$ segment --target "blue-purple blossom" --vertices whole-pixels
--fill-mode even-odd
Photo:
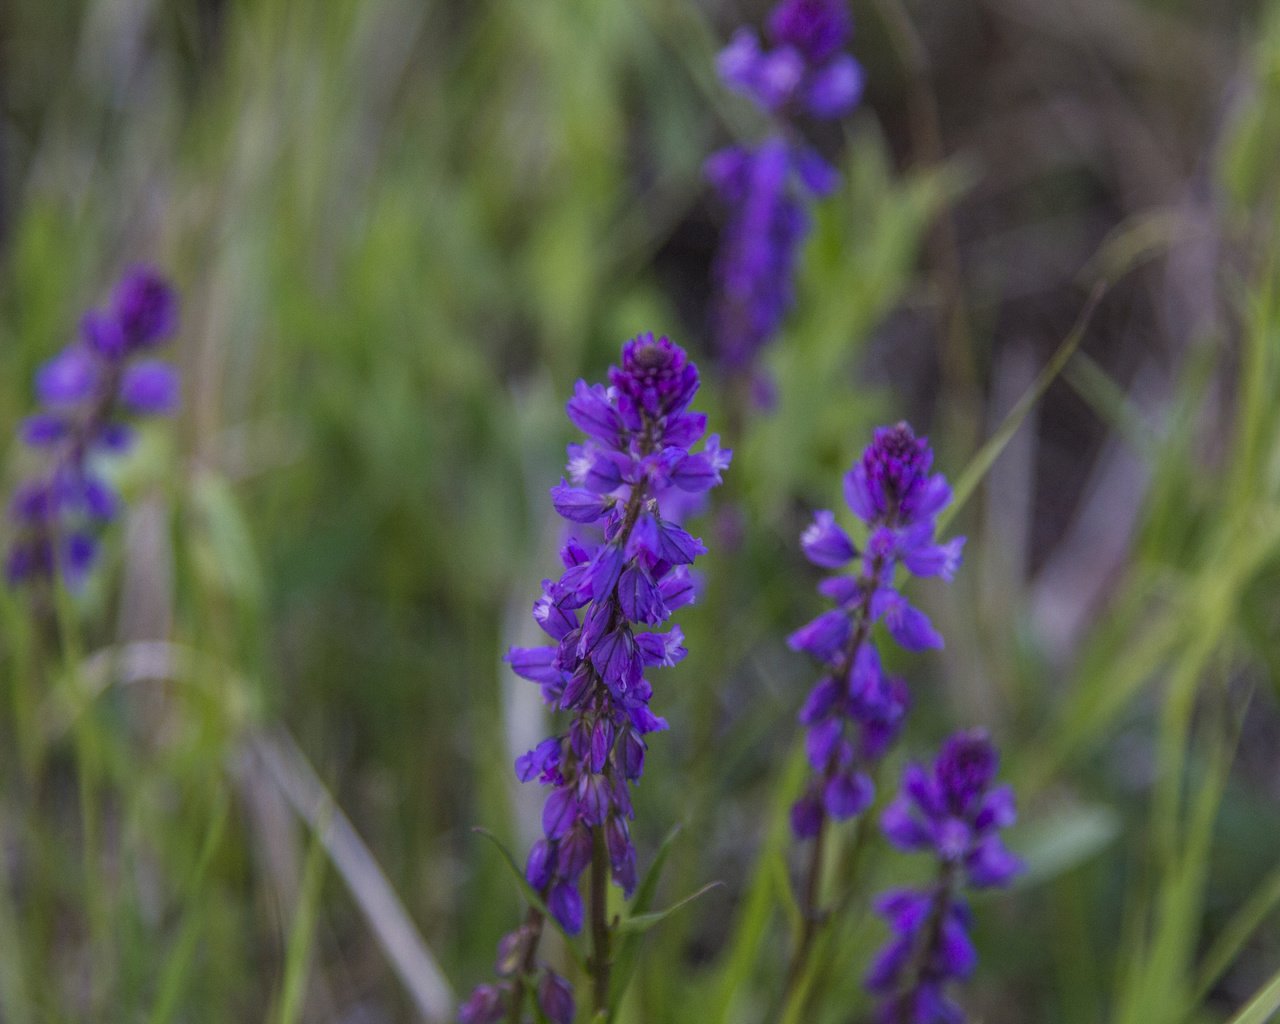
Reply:
[[[38,369],[35,388],[43,409],[24,420],[19,432],[24,444],[44,454],[48,465],[40,475],[20,485],[11,502],[8,517],[18,531],[7,557],[6,574],[11,583],[50,577],[58,570],[71,585],[83,578],[95,556],[100,525],[116,516],[120,502],[98,471],[99,456],[127,451],[133,435],[123,416],[165,415],[175,411],[179,397],[179,379],[172,365],[141,356],[169,339],[177,328],[177,298],[169,283],[150,267],[134,267],[118,283],[107,310],[91,310],[81,321],[80,337]]]
[[[858,815],[874,801],[874,788],[867,770],[882,758],[899,733],[911,700],[904,681],[884,672],[871,632],[875,622],[883,622],[888,634],[905,649],[916,651],[942,646],[942,639],[923,612],[913,607],[893,585],[898,564],[914,575],[950,578],[961,557],[963,538],[936,543],[936,516],[950,500],[950,490],[941,474],[929,474],[933,455],[925,438],[917,438],[906,423],[876,430],[873,441],[845,478],[845,496],[851,510],[866,526],[866,541],[861,551],[830,510],[818,511],[800,539],[807,558],[822,569],[835,570],[854,562],[857,574],[829,576],[818,589],[836,605],[790,635],[791,648],[808,652],[828,669],[800,710],[799,721],[809,729],[806,746],[813,773],[808,787],[792,809],[792,829],[799,838],[816,837],[827,819],[844,820]]]
[[[688,410],[699,383],[697,369],[671,340],[646,334],[625,343],[620,364],[609,369],[609,387],[579,381],[567,406],[568,417],[587,437],[570,448],[565,480],[550,490],[556,511],[577,528],[560,553],[563,570],[558,579],[547,579],[533,608],[534,619],[552,642],[542,647],[511,649],[506,658],[516,672],[539,686],[548,705],[571,713],[568,726],[516,760],[516,776],[551,787],[542,814],[543,837],[532,844],[525,875],[558,923],[571,935],[582,929],[584,907],[578,884],[601,839],[612,879],[629,897],[636,886],[636,854],[628,823],[634,818],[629,788],[642,777],[649,734],[668,727],[650,708],[648,669],[675,664],[687,654],[679,627],[659,631],[675,610],[694,599],[690,565],[706,548],[668,512],[673,495],[701,495],[718,484],[733,455],[712,436],[694,451],[706,428],[705,415]],[[546,973],[538,989],[539,1005],[547,1018],[559,1024],[573,1019],[573,995],[565,979]],[[490,1006],[489,996],[475,995],[476,1005]]]
[[[944,992],[949,981],[966,979],[976,964],[976,954],[968,934],[970,919],[967,903],[957,894],[962,885],[977,888],[1006,885],[1023,868],[1022,861],[1004,847],[999,832],[1016,820],[1014,794],[1008,785],[993,786],[998,767],[998,754],[984,730],[975,730],[954,735],[945,742],[931,769],[911,763],[904,773],[901,793],[884,813],[881,824],[890,843],[905,851],[929,850],[940,865],[935,883],[923,889],[896,889],[880,896],[873,906],[889,925],[892,935],[865,978],[868,988],[882,1000],[877,1019],[882,1024],[962,1024],[965,1015]]]
[[[777,332],[794,299],[794,272],[800,246],[808,231],[807,201],[830,194],[840,181],[837,171],[802,140],[795,123],[802,116],[831,120],[848,114],[860,99],[863,83],[862,70],[850,55],[842,52],[853,27],[843,0],[781,0],[769,18],[767,47],[751,29],[739,29],[717,59],[719,75],[730,88],[747,96],[774,122],[774,130],[757,146],[733,145],[710,156],[704,170],[729,215],[713,270],[715,285],[711,328],[721,361],[733,372],[749,370],[758,352]]]

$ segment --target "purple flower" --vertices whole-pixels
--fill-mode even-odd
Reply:
[[[840,180],[835,170],[803,142],[794,122],[800,115],[829,120],[844,116],[858,103],[863,87],[863,71],[850,55],[841,52],[852,30],[844,0],[781,0],[769,17],[768,32],[772,47],[766,48],[753,30],[739,29],[717,59],[718,74],[729,88],[750,98],[779,125],[759,145],[727,147],[708,159],[704,171],[729,214],[713,269],[712,335],[721,360],[733,372],[750,371],[757,354],[777,333],[793,302],[793,282],[799,249],[809,228],[805,208],[809,198],[830,195]],[[768,393],[768,381],[757,376],[755,392]]]
[[[37,373],[35,390],[45,410],[25,419],[19,433],[25,444],[44,453],[49,463],[42,477],[23,486],[9,516],[19,530],[5,562],[10,583],[48,578],[59,571],[68,584],[77,584],[91,567],[97,548],[96,527],[116,515],[118,500],[98,473],[98,454],[124,452],[133,436],[122,414],[157,415],[173,413],[179,399],[177,371],[160,361],[134,358],[173,335],[177,324],[177,301],[172,288],[151,269],[135,267],[117,286],[110,311],[89,311],[80,322],[81,337],[43,365]]]
[[[477,987],[467,1001],[459,1008],[458,1017],[459,1024],[496,1024],[506,1016],[504,998],[507,986],[497,987],[485,984]]]
[[[964,872],[973,887],[1003,886],[1022,868],[1019,860],[1005,849],[997,834],[1017,818],[1012,790],[1008,786],[992,787],[998,766],[998,754],[984,730],[972,730],[948,738],[930,771],[917,764],[906,767],[902,792],[886,809],[881,823],[888,838],[898,848],[909,851],[931,849],[940,860]]]
[[[552,1024],[572,1024],[575,1014],[575,1004],[572,987],[565,979],[548,969],[544,974],[538,989],[538,1003],[543,1013]]]
[[[113,313],[122,333],[126,347],[136,349],[152,347],[169,339],[177,329],[177,299],[172,287],[155,269],[145,266],[137,266],[130,269],[118,284],[113,297]]]
[[[590,528],[594,541],[576,535],[560,553],[564,569],[559,578],[545,580],[533,616],[554,643],[545,647],[511,648],[506,658],[519,675],[539,685],[548,704],[572,713],[568,728],[516,759],[517,777],[551,787],[542,814],[543,837],[534,844],[526,865],[526,878],[544,899],[551,916],[571,935],[582,929],[584,909],[579,884],[600,840],[606,846],[610,876],[629,898],[637,883],[636,854],[629,824],[634,815],[629,788],[643,774],[648,734],[668,727],[650,708],[653,689],[644,673],[652,667],[674,664],[687,654],[679,626],[660,631],[674,610],[693,601],[694,587],[689,565],[706,550],[703,543],[671,519],[667,498],[674,493],[701,496],[717,485],[732,456],[712,435],[700,450],[693,450],[705,431],[706,417],[688,410],[699,384],[698,371],[682,349],[667,338],[643,334],[624,344],[619,365],[609,368],[609,388],[579,381],[566,407],[569,418],[586,436],[570,448],[565,480],[550,491],[556,512],[576,526]],[[572,992],[565,980],[547,971],[538,988],[539,1006],[550,1021],[567,1024],[575,1014]]]
[[[871,805],[875,794],[867,770],[882,759],[900,732],[910,702],[904,681],[884,675],[871,630],[880,621],[896,643],[913,652],[942,646],[942,639],[928,619],[891,585],[898,563],[917,575],[950,577],[959,560],[963,539],[934,543],[935,517],[951,493],[940,475],[928,476],[933,454],[924,438],[917,439],[906,424],[880,429],[846,479],[846,494],[852,510],[869,528],[861,552],[830,510],[818,511],[800,538],[807,559],[825,569],[838,569],[854,562],[858,575],[837,575],[824,580],[818,590],[837,604],[788,637],[791,648],[807,651],[831,670],[813,689],[798,716],[809,731],[807,746],[814,774],[792,813],[793,832],[801,839],[817,836],[827,817],[841,820],[857,815]]]
[[[889,924],[891,937],[874,962],[866,978],[867,989],[883,998],[877,1020],[926,1024],[964,1020],[958,1008],[944,995],[947,982],[966,978],[976,965],[976,953],[969,937],[970,910],[957,891],[966,883],[971,887],[1004,886],[1022,869],[1022,862],[1004,847],[997,832],[1015,821],[1013,793],[1008,786],[993,787],[999,756],[984,730],[957,733],[945,742],[930,771],[912,763],[905,769],[901,795],[885,811],[881,824],[890,842],[902,850],[930,850],[940,864],[936,882],[927,888],[894,890],[879,897],[873,906]]]

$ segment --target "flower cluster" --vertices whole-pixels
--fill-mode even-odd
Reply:
[[[829,120],[848,114],[862,93],[862,72],[856,61],[842,50],[853,28],[843,0],[781,0],[769,19],[768,34],[772,47],[766,50],[752,29],[741,28],[718,58],[719,75],[729,87],[750,97],[775,123],[774,131],[758,146],[733,145],[716,153],[706,162],[706,174],[730,213],[714,271],[716,290],[712,330],[723,362],[734,372],[749,368],[758,351],[774,336],[793,301],[792,277],[798,249],[807,231],[806,198],[827,196],[838,185],[838,173],[801,139],[794,123],[802,116]]]
[[[882,620],[890,636],[908,651],[942,647],[942,639],[924,614],[910,605],[892,583],[896,566],[903,565],[912,575],[951,578],[961,558],[963,537],[939,544],[935,541],[936,518],[952,494],[942,474],[930,474],[932,454],[926,438],[917,438],[906,423],[877,429],[872,443],[844,479],[845,498],[851,510],[869,529],[864,549],[860,552],[830,511],[819,511],[802,536],[802,548],[811,562],[825,569],[838,569],[856,561],[858,574],[831,576],[818,589],[837,605],[788,637],[792,649],[809,651],[829,669],[811,692],[798,717],[808,729],[807,750],[814,774],[805,793],[792,808],[792,827],[799,839],[817,837],[827,819],[845,820],[866,810],[875,794],[867,768],[881,759],[899,732],[910,700],[903,680],[885,674],[871,636],[871,625]]]
[[[80,337],[37,371],[36,391],[44,409],[24,421],[20,435],[26,445],[48,453],[48,470],[19,486],[10,506],[10,519],[18,531],[5,564],[9,580],[14,583],[60,574],[71,584],[82,578],[96,554],[96,529],[117,514],[118,499],[94,466],[97,455],[124,452],[133,438],[123,414],[151,415],[172,413],[178,401],[178,377],[173,367],[145,356],[175,333],[177,322],[177,299],[170,285],[151,268],[139,267],[128,272],[116,287],[108,310],[92,310],[82,319]]]
[[[877,958],[866,980],[868,988],[883,999],[877,1019],[883,1024],[962,1024],[965,1015],[944,993],[947,981],[968,977],[977,959],[968,935],[969,909],[956,890],[963,884],[976,888],[1006,885],[1022,868],[1022,862],[1003,845],[998,831],[1012,824],[1016,818],[1013,790],[1007,785],[993,786],[1000,758],[985,731],[976,730],[957,734],[946,741],[930,771],[918,764],[907,765],[901,793],[883,814],[882,827],[891,844],[905,851],[930,850],[941,865],[936,883],[924,889],[898,889],[880,896],[874,907],[889,923],[893,936]]]
[[[676,663],[686,655],[680,628],[656,631],[675,610],[694,599],[690,565],[706,548],[663,513],[659,498],[676,490],[698,495],[719,484],[732,455],[711,435],[700,452],[691,451],[705,431],[706,416],[687,409],[698,387],[698,372],[682,350],[666,338],[642,335],[624,345],[620,366],[609,369],[610,387],[579,382],[567,406],[568,418],[586,434],[585,443],[569,447],[568,478],[550,491],[557,512],[572,523],[599,531],[598,543],[571,538],[561,552],[564,571],[558,580],[546,580],[532,613],[553,643],[537,648],[512,648],[507,657],[516,673],[540,685],[545,702],[573,714],[568,728],[516,760],[517,777],[552,787],[541,814],[544,836],[534,843],[526,864],[526,878],[567,933],[578,933],[584,919],[578,880],[597,853],[607,860],[612,880],[630,896],[636,884],[636,857],[628,823],[633,817],[629,787],[643,775],[647,734],[667,727],[648,707],[652,692],[644,670]],[[463,1020],[478,1022],[498,1019],[506,1002],[521,993],[515,982],[476,992]],[[572,997],[556,982],[541,1003],[549,1018],[559,1021],[546,1002],[572,1007]],[[529,942],[524,932],[516,932],[510,942]]]

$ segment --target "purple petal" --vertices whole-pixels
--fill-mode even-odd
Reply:
[[[549,839],[558,839],[567,833],[577,820],[578,811],[577,802],[571,788],[555,789],[549,796],[543,809],[542,822],[545,835]]]
[[[558,514],[570,521],[587,524],[597,522],[614,503],[612,498],[581,488],[573,488],[563,481],[550,490],[553,505]]]
[[[989,835],[981,840],[970,853],[965,862],[970,884],[978,888],[1006,885],[1010,880],[1025,869],[1025,864],[1020,858],[1007,849],[997,835]]]
[[[654,624],[662,621],[667,617],[668,613],[662,599],[661,591],[652,579],[648,571],[640,563],[634,563],[619,576],[617,590],[618,602],[623,614],[629,621]]]
[[[694,576],[685,566],[677,566],[670,570],[658,583],[659,589],[668,612],[672,612],[696,600],[697,590]]]
[[[508,651],[503,660],[510,664],[513,670],[521,677],[534,682],[543,683],[559,682],[563,674],[556,664],[557,648],[550,646],[532,648],[512,647]]]
[[[85,314],[81,321],[81,335],[87,346],[107,360],[116,360],[123,356],[127,347],[126,337],[118,319],[112,315],[95,310],[91,310]]]
[[[37,371],[36,390],[41,401],[49,405],[58,406],[73,404],[83,401],[94,391],[100,376],[100,367],[92,355],[83,346],[70,346],[47,362]]]
[[[674,565],[691,564],[697,556],[707,553],[702,542],[677,525],[664,520],[658,523],[659,533],[659,553],[661,558]]]
[[[547,968],[539,985],[537,994],[538,1002],[543,1014],[551,1024],[572,1024],[576,1011],[572,987],[568,982],[553,971]]]
[[[178,403],[179,387],[177,371],[171,366],[158,361],[147,360],[133,364],[126,369],[120,388],[120,397],[123,403],[135,412],[143,414],[168,414],[175,410]]]
[[[820,510],[814,514],[814,520],[801,534],[801,546],[807,558],[813,563],[823,568],[835,569],[843,566],[855,557],[856,549],[846,533],[836,522],[832,511]]]
[[[839,609],[826,612],[791,634],[786,642],[794,650],[803,650],[826,662],[834,662],[847,645],[851,631],[851,624],[848,615]]]
[[[587,434],[609,445],[617,445],[623,427],[621,417],[609,402],[604,387],[600,385],[588,386],[585,381],[579,380],[575,386],[574,397],[565,405],[568,416],[573,423]]]
[[[564,879],[570,882],[576,882],[591,861],[593,845],[590,829],[583,824],[575,826],[559,844],[557,855],[557,873]]]
[[[803,147],[795,156],[795,167],[801,180],[811,193],[820,198],[830,195],[839,184],[840,177],[836,169],[811,148]]]
[[[548,902],[548,908],[564,930],[571,935],[576,935],[582,928],[583,908],[581,897],[576,886],[562,881],[552,888]]]
[[[824,788],[823,799],[825,809],[830,816],[837,820],[846,820],[863,812],[874,801],[874,786],[865,774],[854,772],[841,772],[832,778]]]
[[[811,76],[806,92],[806,105],[810,114],[819,118],[836,118],[844,116],[856,105],[861,96],[864,86],[864,74],[860,66],[852,57],[846,54],[841,54],[832,59],[826,66]]]
[[[910,651],[917,652],[929,649],[941,649],[944,645],[943,638],[933,627],[926,615],[913,607],[897,592],[883,587],[874,597],[872,603],[872,613],[875,618],[883,617],[890,634],[901,646]]]
[[[30,447],[42,447],[57,443],[67,434],[68,425],[65,419],[55,414],[35,414],[23,420],[20,433],[21,440]]]
[[[901,560],[910,572],[919,577],[933,577],[938,576],[950,582],[961,562],[965,538],[957,537],[943,544],[922,546],[902,553]]]
[[[833,678],[827,677],[819,681],[810,693],[798,715],[798,720],[801,724],[810,725],[815,723],[824,718],[831,709],[840,693],[841,686]]]
[[[812,838],[818,835],[825,817],[822,802],[815,795],[807,794],[791,806],[790,821],[793,832],[798,839],[805,839]]]
[[[881,828],[890,843],[901,850],[912,851],[923,849],[931,845],[932,841],[931,830],[915,816],[910,804],[903,797],[899,797],[886,807],[881,817]]]

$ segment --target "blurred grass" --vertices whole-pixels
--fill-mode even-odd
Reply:
[[[514,739],[533,729],[498,655],[525,635],[537,581],[553,566],[556,529],[545,498],[571,434],[559,410],[576,376],[598,377],[627,335],[666,330],[697,353],[709,381],[699,405],[724,424],[729,403],[702,348],[712,221],[698,166],[715,144],[759,129],[746,106],[721,94],[710,71],[714,48],[741,13],[661,0],[451,5],[384,0],[115,3],[15,3],[3,11],[6,199],[0,275],[0,424],[11,428],[30,405],[29,378],[128,259],[149,258],[174,271],[183,292],[184,411],[176,428],[154,427],[119,476],[135,511],[113,531],[102,569],[56,627],[9,593],[0,597],[1,758],[0,1016],[5,1020],[401,1020],[417,1014],[351,896],[272,783],[243,760],[250,729],[283,722],[369,845],[456,991],[489,976],[495,941],[519,919],[519,893],[470,827],[481,824],[518,852],[530,799],[509,778]],[[1148,478],[1127,557],[1063,659],[1037,631],[1034,571],[1007,580],[999,606],[975,599],[981,528],[994,514],[985,461],[941,435],[941,469],[978,487],[957,523],[971,535],[970,564],[952,590],[918,588],[953,643],[947,659],[901,659],[917,694],[912,753],[991,702],[1026,809],[1019,843],[1033,870],[1015,895],[979,904],[980,975],[967,999],[980,1020],[1224,1021],[1267,984],[1276,952],[1274,763],[1280,460],[1277,154],[1280,14],[1269,5],[1209,164],[1224,259],[1208,282],[1225,311],[1172,365],[1173,390],[1156,408],[1089,357],[1064,371]],[[818,605],[794,544],[806,511],[838,502],[838,480],[874,423],[917,414],[945,424],[952,396],[931,389],[932,361],[909,361],[901,316],[938,298],[920,259],[927,228],[977,182],[961,165],[899,171],[895,135],[867,110],[843,138],[823,138],[845,173],[806,250],[797,311],[769,358],[779,402],[747,422],[719,509],[698,525],[710,544],[706,599],[682,616],[691,657],[659,682],[658,706],[675,728],[657,738],[637,803],[642,866],[681,821],[653,906],[666,907],[715,878],[726,882],[642,941],[619,1021],[761,1021],[780,983],[789,938],[785,810],[796,786],[793,718],[812,673],[779,639]],[[880,931],[859,905],[830,932],[819,1022],[864,1015],[859,978]],[[1200,237],[1169,211],[1127,222],[1093,268],[1112,282]],[[111,651],[155,639],[200,652],[187,673],[127,673]],[[980,356],[995,374],[998,324],[976,318]],[[904,867],[875,847],[870,877],[883,884]],[[5,460],[8,484],[30,464],[15,444]],[[56,642],[83,632],[63,671]],[[104,650],[102,685],[85,679]],[[1037,403],[1019,430],[1035,436]]]

